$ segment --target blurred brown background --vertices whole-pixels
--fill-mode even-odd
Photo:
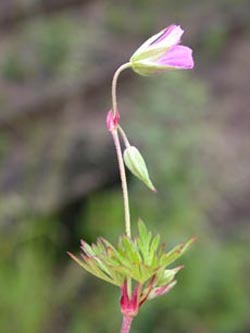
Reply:
[[[179,274],[178,284],[169,295],[144,306],[131,332],[180,333],[249,333],[250,279],[249,251],[250,229],[250,20],[250,3],[246,0],[213,0],[209,1],[187,0],[88,1],[80,0],[0,0],[0,206],[0,283],[1,287],[0,316],[0,333],[79,333],[118,332],[121,319],[118,306],[119,290],[89,275],[75,265],[66,255],[66,250],[78,253],[80,237],[92,242],[101,234],[114,243],[123,229],[123,212],[116,159],[111,139],[105,127],[106,113],[111,104],[110,90],[112,75],[118,66],[127,61],[137,47],[147,38],[172,23],[180,24],[185,30],[183,44],[194,48],[195,70],[188,72],[177,71],[154,77],[140,77],[129,70],[121,75],[118,91],[122,123],[132,143],[143,152],[158,192],[155,196],[133,178],[129,177],[131,207],[135,231],[137,218],[141,217],[154,233],[160,232],[169,247],[195,234],[199,237],[196,245],[181,261],[187,268]]]

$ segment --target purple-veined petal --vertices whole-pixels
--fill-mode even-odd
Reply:
[[[157,65],[162,66],[178,68],[187,69],[192,69],[194,66],[194,62],[192,54],[192,49],[186,46],[178,45],[176,45],[169,49],[165,54],[165,55],[160,58],[156,61]]]

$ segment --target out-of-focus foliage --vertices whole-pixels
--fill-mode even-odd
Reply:
[[[49,231],[37,220],[23,223],[20,220],[18,225],[14,226],[10,223],[1,229],[5,232],[5,237],[1,237],[1,250],[0,273],[1,293],[0,330],[3,332],[38,332],[43,325],[50,312],[50,304],[51,304],[49,291],[53,282],[52,269],[53,255],[45,258],[44,254],[49,248],[50,239],[44,239],[43,236],[47,237]],[[44,244],[46,240],[49,244]]]
[[[67,75],[69,79],[72,74],[72,67],[78,66],[78,71],[84,61],[85,51],[82,55],[81,63],[80,60],[80,52],[85,39],[85,31],[79,21],[69,20],[69,16],[61,16],[50,18],[50,17],[34,21],[27,22],[17,35],[11,36],[8,47],[2,56],[1,73],[4,79],[14,82],[29,82],[32,76],[37,80],[60,79]],[[76,52],[79,57],[79,62],[76,61]]]

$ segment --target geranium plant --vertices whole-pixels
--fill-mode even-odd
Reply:
[[[93,275],[120,288],[121,292],[120,307],[123,318],[121,329],[121,333],[129,333],[132,321],[138,313],[141,306],[147,301],[167,293],[176,285],[175,275],[184,267],[179,265],[173,268],[167,268],[186,251],[193,242],[194,237],[184,244],[178,245],[166,253],[165,247],[160,244],[160,235],[153,236],[142,221],[138,221],[138,234],[133,238],[131,234],[131,224],[128,191],[127,186],[125,166],[152,191],[157,192],[149,176],[145,161],[137,148],[130,144],[126,134],[120,124],[120,116],[117,101],[117,81],[120,73],[125,69],[130,68],[140,75],[155,75],[173,69],[192,69],[194,65],[192,51],[189,47],[180,45],[180,39],[184,32],[181,27],[173,24],[150,38],[141,45],[132,56],[129,61],[118,68],[114,75],[112,83],[112,109],[107,113],[106,124],[108,129],[112,135],[116,151],[120,174],[123,196],[125,223],[125,233],[120,236],[117,246],[114,246],[101,236],[95,244],[88,245],[85,241],[81,240],[81,257],[79,258],[70,253],[69,254],[80,266]],[[120,140],[124,142],[125,149],[122,151]]]

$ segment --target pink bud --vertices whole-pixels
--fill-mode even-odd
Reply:
[[[139,300],[141,287],[139,284],[134,290],[131,298],[129,298],[127,290],[127,280],[125,280],[121,288],[121,293],[122,293],[120,301],[120,305],[122,314],[127,317],[134,317],[137,315],[139,308]]]
[[[113,131],[117,127],[119,122],[120,116],[118,110],[114,115],[112,110],[110,110],[107,115],[106,120],[106,124],[107,128],[109,131]]]
[[[176,282],[177,281],[173,281],[173,282],[167,284],[163,286],[155,288],[150,292],[148,299],[152,299],[156,297],[160,296],[167,293],[175,286]]]

